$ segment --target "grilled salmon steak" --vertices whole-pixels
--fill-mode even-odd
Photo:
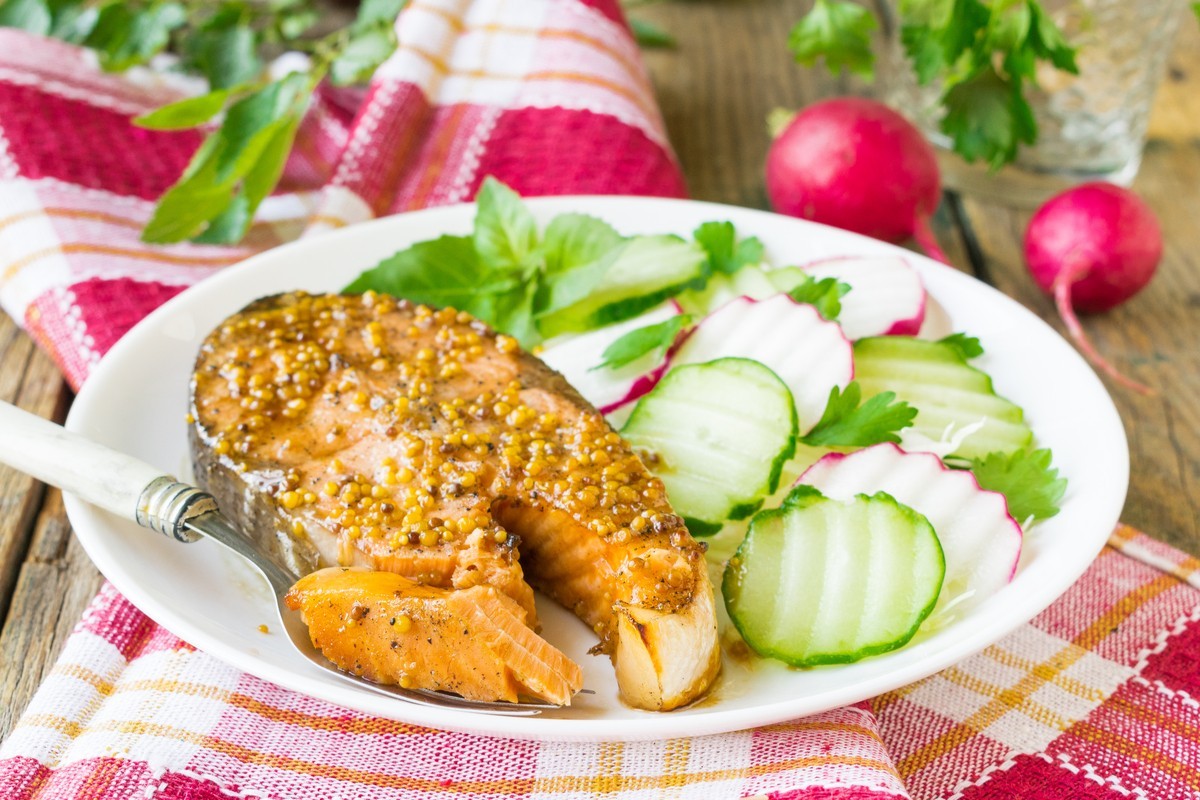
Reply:
[[[273,547],[301,575],[323,566],[361,566],[402,576],[424,586],[450,590],[490,587],[522,608],[528,628],[538,630],[532,585],[571,610],[599,635],[597,650],[612,657],[622,698],[635,707],[666,710],[688,703],[706,691],[720,668],[715,612],[702,549],[669,506],[663,485],[605,420],[556,372],[468,314],[377,296],[310,295],[298,292],[261,299],[227,320],[204,341],[193,373],[189,432],[197,480],[244,529]]]
[[[517,702],[520,696],[528,696],[564,705],[582,686],[582,669],[527,627],[524,608],[489,585],[451,590],[422,585],[397,574],[366,569],[329,567],[307,575],[294,586],[285,599],[290,608],[300,611],[315,647],[342,668],[376,682],[454,692],[469,699]]]

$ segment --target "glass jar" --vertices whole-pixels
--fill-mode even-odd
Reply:
[[[1078,76],[1059,71],[1048,64],[1039,64],[1037,87],[1027,85],[1027,95],[1038,125],[1037,143],[1020,147],[1014,163],[994,172],[982,163],[969,164],[952,152],[949,139],[937,129],[941,114],[938,85],[919,86],[899,40],[895,0],[877,0],[884,37],[877,73],[882,98],[922,128],[937,147],[945,187],[988,196],[1016,206],[1035,206],[1051,194],[1078,183],[1098,179],[1129,186],[1140,164],[1151,109],[1186,3],[1181,0],[1041,0],[1070,43],[1077,48]]]

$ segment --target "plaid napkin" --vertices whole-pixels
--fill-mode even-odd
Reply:
[[[437,731],[370,717],[295,694],[230,668],[161,629],[107,585],[89,607],[53,671],[0,751],[0,798],[115,798],[326,800],[418,797],[803,797],[837,799],[933,798],[1200,797],[1200,672],[1193,669],[1200,641],[1197,563],[1124,527],[1086,575],[1053,607],[994,647],[936,676],[867,703],[780,725],[730,734],[655,742],[592,744],[516,741]],[[322,91],[304,125],[280,192],[266,202],[242,246],[144,246],[137,238],[156,198],[178,175],[200,139],[195,132],[165,133],[137,130],[128,119],[187,91],[152,73],[104,75],[83,50],[0,30],[0,303],[46,347],[76,387],[108,347],[149,310],[207,275],[262,248],[383,214],[470,198],[484,176],[492,173],[524,194],[581,193],[684,194],[647,80],[615,2],[572,0],[420,0],[397,23],[402,45],[364,93]]]

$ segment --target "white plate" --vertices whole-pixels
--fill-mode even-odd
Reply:
[[[257,627],[273,619],[273,603],[249,568],[208,541],[183,546],[67,497],[66,508],[78,537],[101,572],[140,609],[176,635],[237,668],[296,691],[368,713],[440,728],[518,737],[564,740],[635,740],[716,733],[783,721],[872,697],[931,674],[991,644],[1045,608],[1078,577],[1101,549],[1121,510],[1127,486],[1128,456],[1123,428],[1111,400],[1091,369],[1050,327],[1015,302],[964,274],[904,252],[920,271],[932,295],[949,314],[951,327],[980,337],[987,351],[980,364],[992,373],[999,391],[1024,407],[1040,443],[1053,449],[1056,464],[1071,482],[1060,515],[1036,527],[1027,538],[1021,569],[1012,583],[963,618],[901,650],[851,665],[793,671],[767,661],[752,669],[728,660],[716,691],[695,706],[670,713],[642,712],[620,704],[608,658],[585,655],[595,639],[582,623],[551,603],[539,601],[545,636],[584,666],[585,685],[596,694],[579,696],[572,707],[531,718],[490,716],[407,705],[342,683],[295,654],[280,633],[261,634]],[[101,362],[72,407],[68,427],[180,475],[189,475],[184,419],[189,375],[200,340],[221,320],[257,297],[290,289],[337,291],[362,270],[415,241],[470,230],[475,209],[466,204],[395,216],[274,249],[230,268],[168,302],[123,338]],[[541,224],[560,211],[583,211],[606,219],[624,233],[690,233],[701,221],[730,219],[742,234],[760,237],[773,264],[803,263],[825,256],[898,252],[889,245],[835,229],[763,212],[696,202],[622,197],[564,197],[529,201]]]

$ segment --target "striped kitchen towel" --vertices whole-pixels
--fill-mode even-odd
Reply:
[[[266,200],[245,243],[236,247],[189,244],[150,247],[138,239],[156,198],[176,179],[200,140],[201,133],[146,131],[131,125],[130,118],[183,95],[188,88],[147,70],[113,76],[99,71],[85,50],[0,29],[0,304],[47,349],[73,386],[80,386],[104,352],[146,313],[192,284],[260,250],[296,238],[391,213],[471,199],[485,175],[494,175],[524,195],[614,193],[679,196],[685,193],[646,74],[615,0],[416,0],[396,23],[400,46],[363,93],[322,90],[301,130],[279,193]],[[454,795],[476,797],[552,796],[703,797],[816,790],[828,797],[898,797],[903,791],[867,707],[853,707],[761,731],[629,745],[513,741],[434,731],[365,716],[301,696],[230,668],[158,627],[108,586],[93,602],[51,674],[0,751],[0,798],[296,798],[327,800]]]
[[[1123,527],[1082,579],[1059,602],[995,646],[935,676],[864,704],[753,731],[655,742],[590,744],[507,740],[432,730],[370,717],[293,693],[228,667],[157,626],[109,586],[94,599],[50,675],[0,750],[0,799],[159,798],[174,800],[371,800],[420,798],[730,798],[753,795],[830,800],[902,798],[1200,798],[1200,584],[1196,561]],[[322,91],[303,127],[280,193],[268,200],[243,246],[146,246],[137,239],[158,195],[175,179],[199,141],[197,132],[148,132],[129,125],[130,118],[187,91],[154,73],[104,75],[81,49],[0,30],[0,303],[51,352],[73,385],[80,385],[101,355],[148,310],[215,271],[276,243],[390,213],[469,198],[489,173],[527,194],[618,192],[678,196],[685,192],[639,59],[614,0],[416,0],[397,22],[402,46],[364,93]]]

